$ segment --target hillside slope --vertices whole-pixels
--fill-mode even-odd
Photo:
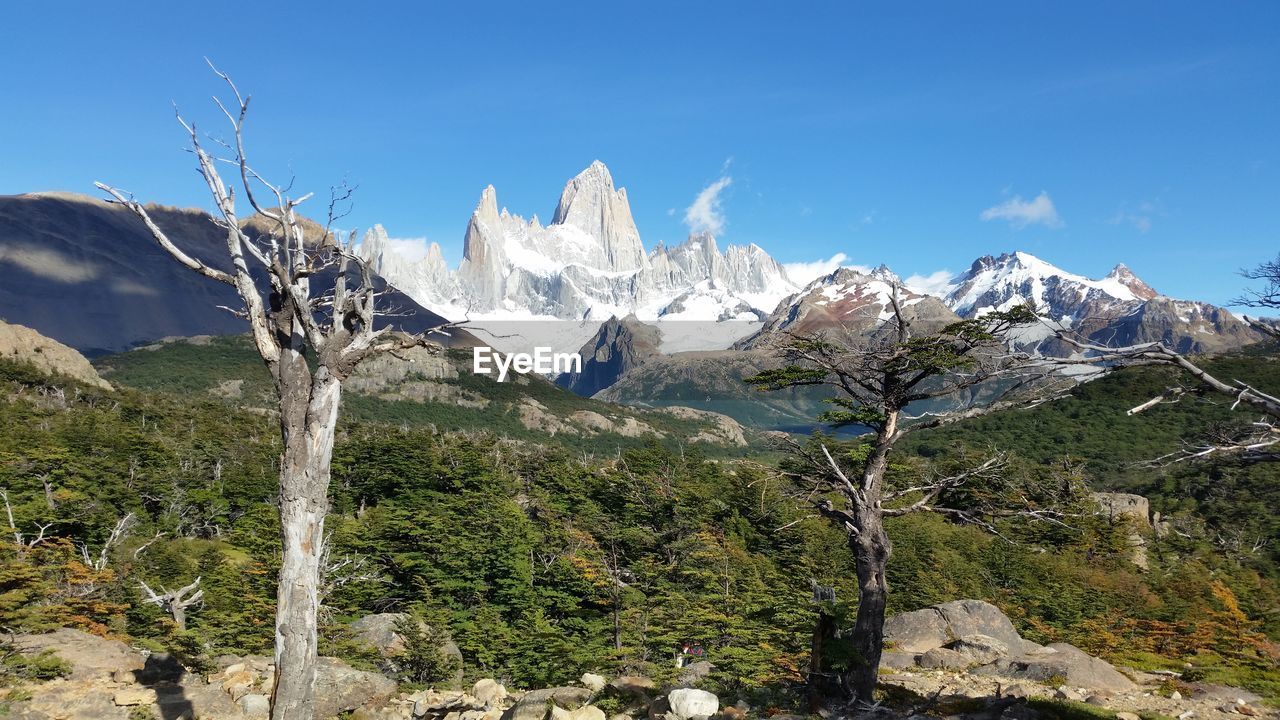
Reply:
[[[536,375],[515,374],[505,382],[471,372],[471,353],[454,350],[437,355],[415,349],[401,359],[386,356],[363,364],[347,382],[342,414],[349,419],[433,427],[442,431],[462,430],[489,431],[515,438],[536,439],[607,454],[621,447],[638,447],[655,440],[664,443],[699,443],[712,453],[741,452],[743,430],[727,417],[703,417],[637,409],[577,396]],[[247,336],[203,337],[167,340],[124,353],[99,358],[95,363],[105,377],[122,386],[189,396],[218,398],[233,405],[270,410],[275,407],[274,389]]]
[[[233,288],[192,272],[176,263],[154,240],[139,220],[124,208],[87,196],[67,193],[38,193],[0,197],[0,268],[5,280],[0,285],[0,318],[32,328],[91,357],[174,336],[234,334],[247,331],[247,324],[218,306],[239,307],[241,303]],[[211,265],[229,270],[224,234],[203,211],[151,205],[148,209],[156,221],[183,250]],[[394,289],[381,297],[382,308],[394,308],[404,314],[385,322],[415,333],[440,324],[443,320]],[[314,281],[321,288],[332,284],[332,274],[319,273]],[[262,231],[261,223],[246,222],[250,233]]]

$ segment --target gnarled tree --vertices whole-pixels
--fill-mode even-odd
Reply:
[[[353,251],[354,233],[339,242],[331,228],[351,194],[346,187],[331,192],[327,222],[321,233],[298,215],[298,207],[312,195],[291,196],[289,188],[270,183],[252,167],[245,153],[244,130],[250,97],[242,95],[228,76],[213,68],[234,97],[235,106],[213,99],[230,124],[233,140],[222,144],[230,157],[217,157],[206,150],[194,125],[178,116],[215,207],[214,220],[226,234],[226,263],[211,264],[184,251],[149,215],[147,208],[126,191],[101,183],[95,184],[138,217],[165,252],[194,272],[236,289],[243,307],[228,309],[249,322],[255,347],[272,376],[277,393],[283,450],[279,474],[282,560],[279,572],[275,632],[276,678],[271,703],[274,720],[311,720],[314,716],[314,684],[317,654],[317,623],[331,458],[343,382],[365,358],[418,346],[438,348],[423,336],[374,327],[378,295],[371,271]],[[219,173],[220,166],[232,169],[236,176],[229,185]],[[328,288],[313,287],[313,279],[332,274]],[[252,221],[261,231],[251,233],[245,221]],[[237,200],[248,203],[245,216]]]
[[[915,430],[946,424],[1004,408],[1027,406],[1049,399],[1071,383],[1039,359],[1009,349],[1009,336],[1018,328],[1038,322],[1033,310],[1024,306],[953,323],[933,332],[916,335],[900,310],[895,291],[889,301],[893,311],[889,339],[841,338],[821,335],[791,336],[779,349],[787,365],[746,379],[763,391],[816,385],[832,388],[836,394],[828,400],[834,407],[818,419],[833,426],[856,426],[866,429],[865,458],[836,457],[825,440],[791,446],[803,480],[812,487],[807,494],[816,511],[845,531],[857,565],[858,605],[851,641],[858,663],[840,674],[840,685],[855,701],[870,703],[877,683],[888,592],[886,572],[892,549],[884,518],[918,512],[936,512],[995,531],[994,518],[1011,515],[1058,520],[1063,514],[1043,498],[1014,488],[992,495],[993,502],[982,508],[954,502],[966,487],[978,482],[1000,482],[1003,460],[999,455],[953,473],[930,477],[908,487],[891,487],[886,479],[891,454],[902,437]],[[907,415],[908,407],[928,409],[913,417]]]

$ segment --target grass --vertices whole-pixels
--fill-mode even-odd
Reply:
[[[1115,720],[1116,716],[1115,710],[1094,706],[1083,702],[1064,700],[1054,700],[1038,698],[1027,699],[1027,704],[1038,713],[1043,720]],[[1142,720],[1174,720],[1168,716],[1159,713],[1149,712],[1137,713]]]

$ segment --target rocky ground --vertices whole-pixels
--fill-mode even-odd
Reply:
[[[827,718],[850,716],[992,720],[1056,720],[1088,717],[1145,720],[1160,718],[1227,720],[1245,717],[1280,717],[1253,695],[1238,689],[1192,683],[1179,685],[1185,693],[1168,692],[1170,675],[1135,672],[1115,667],[1063,643],[1043,647],[1020,637],[1007,617],[988,603],[964,599],[893,617],[886,624],[887,645],[881,678],[885,697],[879,706],[821,712]],[[143,652],[122,642],[63,628],[48,634],[15,636],[12,644],[25,652],[53,651],[72,667],[66,678],[0,689],[0,716],[24,720],[243,720],[266,717],[274,674],[270,657],[219,657],[208,674],[191,672],[167,654]],[[725,700],[697,687],[714,676],[714,665],[706,661],[687,666],[672,687],[662,688],[648,678],[630,675],[611,679],[588,672],[576,685],[519,692],[485,678],[462,690],[401,691],[395,682],[379,673],[357,670],[334,658],[322,658],[317,677],[317,717],[359,720],[735,720],[769,716],[776,720],[800,720],[793,716]],[[404,648],[395,631],[400,615],[374,615],[352,624],[355,633],[388,658]],[[458,649],[447,641],[439,651],[457,657]]]
[[[1115,667],[1064,642],[1043,646],[1021,638],[1010,621],[996,606],[976,600],[959,600],[891,617],[886,621],[886,649],[882,662],[882,685],[903,691],[903,698],[915,698],[919,708],[964,708],[971,717],[1029,717],[1034,711],[1026,699],[1084,703],[1124,720],[1155,714],[1186,720],[1198,718],[1280,717],[1280,713],[1261,704],[1258,695],[1236,688],[1197,683],[1180,683],[1187,693],[1168,689],[1172,673],[1147,673]]]

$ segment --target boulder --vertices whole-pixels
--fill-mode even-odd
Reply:
[[[887,649],[882,652],[880,663],[880,667],[895,670],[899,670],[908,669],[917,666],[921,656],[917,654],[905,651],[893,649]]]
[[[154,689],[142,687],[127,687],[116,691],[113,696],[113,701],[116,706],[127,707],[147,705],[151,705],[157,703],[157,695]]]
[[[920,654],[945,645],[951,638],[949,627],[940,612],[934,608],[926,608],[887,617],[884,627],[884,641],[894,650],[915,654]]]
[[[918,663],[920,667],[931,669],[946,669],[959,670],[964,669],[974,664],[968,657],[954,650],[944,647],[940,647],[929,650],[920,656]]]
[[[397,683],[380,674],[358,670],[335,658],[322,657],[318,660],[315,685],[316,703],[316,717],[321,718],[333,717],[365,705],[386,701],[397,693]]]
[[[116,671],[141,671],[146,665],[144,655],[122,642],[108,639],[70,628],[62,628],[49,633],[39,634],[23,634],[14,636],[14,647],[24,652],[37,653],[49,649],[72,666],[69,680],[111,679]]]
[[[1040,681],[1063,679],[1072,687],[1086,688],[1090,690],[1127,691],[1135,687],[1134,683],[1107,662],[1089,655],[1069,644],[1055,643],[1045,648],[1004,658],[972,670],[976,674],[984,674]]]
[[[969,665],[983,665],[1009,655],[1011,650],[1006,643],[990,636],[980,635],[967,635],[950,643],[946,647],[951,650],[966,658]]]
[[[588,702],[592,694],[586,687],[558,687],[529,691],[502,715],[502,720],[543,720],[547,717],[550,705],[554,705],[563,709],[576,710]]]
[[[592,705],[584,705],[574,710],[565,710],[557,706],[553,705],[551,709],[551,716],[552,720],[606,720],[606,714],[599,708]]]
[[[473,697],[487,708],[499,707],[508,695],[506,688],[500,683],[489,677],[476,682],[471,691]]]
[[[975,635],[987,636],[1001,642],[1012,652],[1021,652],[1040,647],[1022,639],[1007,616],[997,607],[985,601],[967,599],[953,601],[934,606],[946,625],[949,635],[943,645],[953,640]]]
[[[407,652],[405,639],[396,628],[409,616],[403,613],[379,613],[365,616],[351,623],[350,628],[355,634],[358,640],[385,658],[396,658]],[[459,648],[454,641],[445,636],[436,648],[439,653],[455,662],[454,683],[461,683],[463,676],[463,658]],[[427,624],[419,622],[420,629],[424,632],[430,632],[431,628]]]
[[[598,674],[588,672],[583,674],[580,679],[583,686],[589,689],[594,693],[599,693],[607,686],[607,682],[605,678]]]
[[[610,686],[621,693],[634,697],[647,700],[657,689],[656,683],[648,677],[637,675],[629,675],[616,678],[610,682]]]
[[[265,718],[269,716],[270,710],[270,703],[269,699],[266,695],[258,694],[247,694],[240,698],[237,704],[243,714],[251,718]]]
[[[711,663],[705,660],[692,663],[682,668],[676,682],[678,687],[696,687],[711,674],[715,666]]]
[[[678,688],[668,693],[667,700],[670,706],[669,716],[675,720],[694,720],[698,718],[708,718],[716,714],[719,709],[719,700],[717,696],[707,691],[694,688]]]

